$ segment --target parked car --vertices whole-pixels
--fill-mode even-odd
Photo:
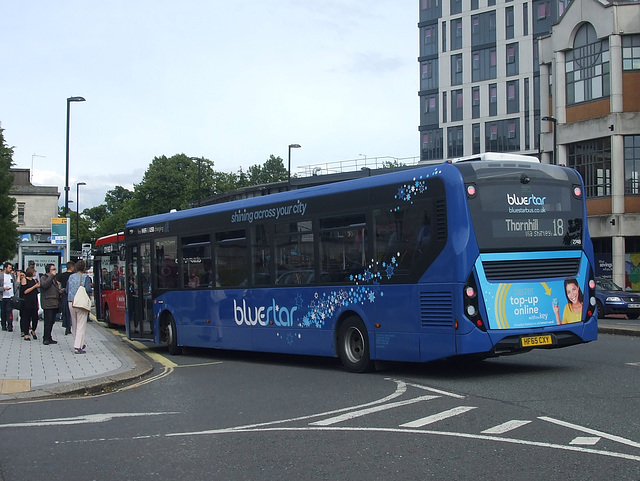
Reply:
[[[608,278],[598,277],[596,280],[596,300],[598,315],[599,319],[611,314],[624,314],[630,319],[636,319],[640,318],[640,292],[627,291],[623,289]]]

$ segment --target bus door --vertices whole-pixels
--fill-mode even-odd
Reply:
[[[146,339],[153,339],[154,335],[153,326],[153,306],[151,286],[151,272],[150,268],[151,254],[151,247],[150,242],[141,242],[128,246],[127,287],[127,301],[128,323],[127,330],[129,338]]]

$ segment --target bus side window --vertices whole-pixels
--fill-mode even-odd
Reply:
[[[211,247],[209,234],[202,235],[184,237],[181,239],[182,245],[182,255],[184,288],[213,287],[213,277],[211,259]]]
[[[221,232],[216,233],[215,265],[217,277],[221,287],[241,287],[246,280],[248,275],[247,243],[245,229],[233,231]]]

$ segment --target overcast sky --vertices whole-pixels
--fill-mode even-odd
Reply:
[[[188,0],[36,1],[5,0],[0,15],[0,119],[7,144],[15,148],[13,160],[17,167],[32,168],[34,185],[58,185],[64,202],[66,99],[72,96],[86,97],[86,102],[71,104],[70,154],[70,199],[75,201],[77,182],[87,182],[80,190],[80,210],[103,203],[106,191],[119,184],[132,190],[155,156],[181,154],[213,159],[217,171],[232,172],[266,161],[271,154],[282,157],[287,164],[287,145],[298,142],[303,148],[292,151],[292,170],[295,174],[300,166],[366,157],[416,157],[419,149],[418,4],[415,0]]]

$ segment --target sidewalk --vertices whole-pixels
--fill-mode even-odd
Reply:
[[[8,399],[24,399],[76,393],[83,393],[88,390],[96,391],[113,384],[137,378],[150,372],[153,368],[151,362],[133,349],[127,342],[125,336],[120,336],[96,321],[92,314],[93,322],[88,322],[85,341],[87,346],[85,354],[75,354],[73,349],[74,335],[65,335],[60,322],[56,322],[51,336],[59,343],[54,345],[43,345],[42,338],[44,323],[40,321],[36,330],[37,340],[25,341],[20,334],[19,323],[14,320],[14,332],[0,331],[0,401]]]
[[[14,332],[0,331],[0,351],[3,361],[0,361],[0,401],[11,399],[28,399],[77,393],[81,394],[87,391],[98,392],[105,387],[140,377],[152,371],[153,367],[148,359],[134,350],[123,335],[119,335],[96,321],[92,314],[93,322],[88,323],[86,336],[87,352],[83,355],[76,355],[73,351],[73,335],[65,336],[61,323],[57,322],[53,331],[53,337],[59,344],[45,346],[42,342],[43,322],[39,322],[37,332],[38,340],[25,341],[19,333],[19,324],[14,321]],[[599,333],[632,336],[640,336],[640,320],[630,320],[620,318],[599,319]]]

